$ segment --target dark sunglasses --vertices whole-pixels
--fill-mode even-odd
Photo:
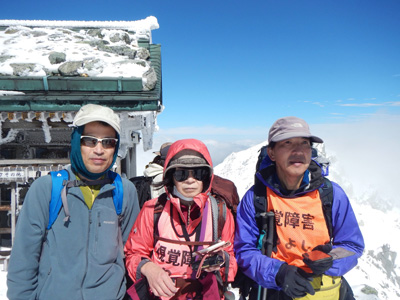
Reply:
[[[98,142],[101,142],[103,148],[106,149],[115,148],[116,145],[118,141],[118,139],[114,138],[98,138],[90,136],[81,136],[81,145],[83,145],[92,148],[96,146]]]
[[[209,168],[203,167],[203,168],[183,169],[175,169],[175,170],[173,174],[174,179],[179,182],[182,182],[188,179],[189,176],[191,176],[195,179],[201,181],[203,181],[210,177],[210,173]]]

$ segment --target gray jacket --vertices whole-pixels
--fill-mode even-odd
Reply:
[[[63,220],[65,215],[62,207],[57,219],[50,229],[46,231],[49,215],[49,204],[51,197],[51,175],[38,178],[32,185],[25,198],[23,207],[18,219],[15,237],[10,260],[7,279],[8,290],[7,295],[10,300],[23,299],[66,299],[70,300],[89,299],[95,299],[114,300],[123,298],[126,290],[124,259],[120,239],[118,220],[113,201],[112,194],[113,186],[109,184],[103,185],[90,211],[85,203],[80,187],[73,187],[68,190],[67,198],[70,215],[70,221],[67,225]],[[139,212],[139,207],[135,186],[128,180],[123,178],[123,203],[121,228],[123,244],[125,244],[132,226]],[[76,178],[69,168],[70,178]]]

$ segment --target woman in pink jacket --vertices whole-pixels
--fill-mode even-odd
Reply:
[[[164,178],[162,183],[165,187],[166,193],[145,203],[133,227],[125,247],[126,266],[130,276],[136,284],[141,281],[147,281],[149,290],[153,295],[162,299],[224,299],[224,292],[217,278],[225,282],[233,281],[237,270],[237,266],[233,251],[234,226],[234,220],[230,210],[226,208],[226,216],[220,236],[217,241],[214,236],[217,229],[213,223],[212,212],[218,213],[219,209],[212,203],[216,200],[209,196],[213,177],[213,171],[211,158],[207,148],[202,142],[194,139],[178,140],[171,145],[167,155],[164,167]],[[206,249],[212,248],[219,241],[224,241],[222,246],[204,255]]]

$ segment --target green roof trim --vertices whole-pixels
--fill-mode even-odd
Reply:
[[[0,90],[18,91],[25,92],[37,92],[41,91],[45,92],[60,91],[67,91],[72,92],[77,91],[100,92],[123,92],[142,91],[142,78],[131,78],[95,77],[61,77],[55,76],[39,78],[41,77],[21,77],[15,76],[4,79],[0,78]]]
[[[153,90],[143,91],[142,78],[110,77],[58,77],[54,76],[48,77],[32,77],[0,76],[0,90],[17,91],[24,93],[0,96],[0,111],[4,112],[33,111],[47,111],[51,112],[60,111],[77,111],[81,106],[89,103],[105,105],[118,111],[126,110],[129,111],[160,111],[162,102],[161,46],[159,45],[149,44],[149,48],[151,65],[154,69],[157,75],[157,83]]]

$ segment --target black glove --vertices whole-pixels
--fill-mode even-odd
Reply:
[[[292,298],[299,298],[304,296],[308,293],[314,296],[315,292],[309,281],[306,278],[306,272],[295,266],[289,265],[285,263],[281,266],[276,275],[276,282],[282,289],[284,293],[288,296]]]
[[[330,244],[326,244],[324,245],[320,245],[314,248],[311,252],[305,253],[303,255],[303,260],[306,265],[311,269],[314,275],[320,275],[324,273],[329,269],[332,267],[333,261],[333,257],[328,254],[332,249],[332,245]]]
[[[317,250],[321,251],[328,254],[332,249],[332,244],[328,243],[327,244],[321,245],[316,246],[312,251]]]

